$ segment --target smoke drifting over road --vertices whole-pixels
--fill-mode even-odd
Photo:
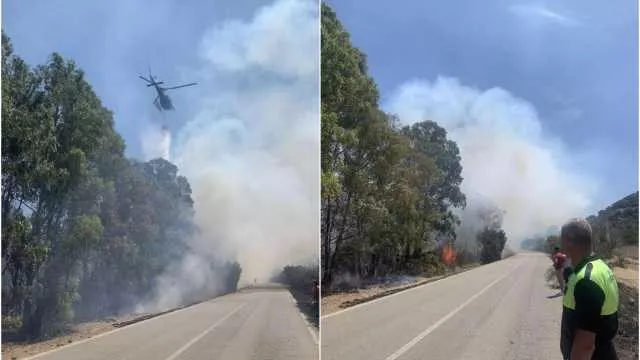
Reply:
[[[206,91],[199,103],[193,102],[199,109],[197,115],[175,134],[175,147],[171,157],[192,185],[199,236],[191,244],[194,253],[202,257],[212,256],[237,260],[243,268],[241,282],[267,281],[274,271],[288,264],[314,262],[317,258],[319,224],[319,103],[318,85],[319,57],[318,5],[314,1],[282,0],[258,9],[250,21],[229,20],[208,30],[201,43],[201,57],[206,66],[198,72],[207,75],[200,87]],[[202,271],[201,267],[182,266],[183,276]]]
[[[185,76],[191,81],[195,78],[200,85],[192,90],[200,95],[180,98],[181,106],[197,114],[172,135],[167,129],[150,128],[143,135],[143,148],[147,159],[162,157],[175,163],[192,186],[197,234],[187,241],[189,249],[181,261],[170,265],[164,275],[155,280],[156,295],[136,311],[158,311],[222,292],[230,269],[223,264],[228,261],[238,261],[242,269],[239,285],[267,281],[285,265],[317,263],[319,226],[319,28],[318,4],[314,1],[300,0],[279,0],[257,9],[249,21],[230,19],[209,29],[201,40],[199,56],[204,66]],[[172,117],[175,122],[182,112],[177,110]]]
[[[394,93],[386,107],[387,111],[397,114],[405,125],[426,120],[436,121],[448,131],[448,136],[459,144],[462,160],[464,181],[462,187],[468,201],[468,208],[461,212],[462,224],[461,232],[472,234],[484,224],[478,216],[478,210],[487,206],[496,206],[504,211],[503,226],[511,245],[517,246],[524,239],[536,234],[544,234],[549,227],[560,224],[570,217],[584,215],[590,205],[590,200],[595,189],[593,181],[575,170],[575,162],[571,163],[576,154],[568,154],[559,140],[544,134],[535,108],[529,103],[500,88],[494,88],[484,91],[463,85],[455,78],[438,77],[435,82],[416,80],[404,84]]]

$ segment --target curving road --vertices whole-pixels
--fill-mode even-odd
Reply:
[[[287,290],[274,288],[260,290],[242,291],[99,335],[89,339],[29,358],[44,360],[78,360],[82,359],[103,360],[208,360],[274,360],[305,359],[314,360],[318,358],[317,336],[314,330],[310,329],[298,310],[292,297]]]
[[[420,359],[439,360],[473,359],[487,360],[561,359],[559,343],[561,308],[561,297],[548,298],[558,292],[546,286],[545,273],[551,261],[541,253],[521,253],[516,256],[431,283],[321,317],[322,341],[322,360],[416,360]]]

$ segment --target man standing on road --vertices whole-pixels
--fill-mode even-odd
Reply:
[[[559,285],[560,290],[564,292],[565,286],[565,273],[564,271],[567,266],[567,255],[561,252],[559,246],[555,246],[554,250],[554,254],[552,256],[553,265],[556,273],[556,275]]]
[[[572,219],[561,228],[561,237],[562,249],[572,260],[575,266],[569,277],[563,300],[563,306],[561,332],[561,351],[565,360],[617,360],[617,354],[612,341],[618,330],[618,306],[619,302],[618,287],[613,273],[606,263],[592,254],[592,231],[588,222],[583,219]]]

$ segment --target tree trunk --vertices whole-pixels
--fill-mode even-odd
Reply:
[[[342,218],[342,225],[339,232],[338,236],[336,240],[336,244],[330,261],[328,271],[329,269],[330,274],[333,274],[334,266],[336,257],[339,252],[343,240],[350,208],[352,196],[351,192],[347,193],[347,198]]]
[[[322,285],[329,285],[331,281],[331,274],[330,270],[331,264],[331,234],[333,221],[332,216],[333,216],[332,211],[331,200],[327,198],[326,202],[325,213],[325,220],[323,237],[322,241],[323,251],[323,268]]]

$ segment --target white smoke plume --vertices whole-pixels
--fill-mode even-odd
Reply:
[[[164,126],[160,129],[155,125],[147,125],[140,137],[142,146],[143,154],[146,162],[147,161],[158,158],[162,158],[170,162],[171,135],[170,131]]]
[[[206,66],[198,71],[216,79],[225,78],[226,87],[214,84],[198,105],[200,110],[176,135],[173,157],[182,174],[188,178],[193,190],[197,225],[201,233],[191,245],[196,255],[236,258],[242,267],[241,282],[268,281],[275,271],[289,264],[304,264],[317,261],[319,225],[319,56],[318,3],[306,0],[279,0],[259,9],[250,21],[229,20],[209,30],[201,43],[201,56]],[[181,267],[189,271],[179,275],[187,277],[199,268]]]
[[[531,236],[545,233],[548,228],[562,223],[570,217],[586,215],[595,186],[593,181],[575,169],[576,165],[570,161],[580,157],[576,154],[569,154],[558,139],[543,133],[540,120],[534,107],[524,100],[515,97],[505,90],[496,87],[485,91],[462,85],[456,78],[439,77],[433,82],[418,80],[405,83],[392,96],[386,107],[389,112],[397,114],[405,125],[427,120],[435,121],[447,130],[448,136],[458,144],[461,154],[464,178],[462,189],[467,196],[468,208],[461,213],[462,223],[461,232],[473,233],[472,229],[480,226],[477,214],[479,209],[488,205],[496,206],[504,211],[503,226],[511,245],[517,247],[521,241]]]
[[[319,231],[319,5],[313,0],[277,0],[271,4],[259,8],[248,22],[231,19],[209,29],[201,41],[199,54],[204,66],[188,75],[189,79],[196,78],[201,96],[181,99],[184,107],[191,106],[195,114],[174,136],[171,157],[182,175],[186,176],[192,188],[198,234],[188,241],[189,251],[181,262],[170,265],[168,271],[156,280],[156,297],[136,308],[138,312],[159,311],[218,293],[226,275],[223,267],[211,265],[237,260],[242,268],[240,286],[254,281],[265,282],[286,265],[305,265],[317,263]],[[163,136],[147,131],[143,145],[148,157],[152,159],[170,148],[172,136],[166,130]]]

